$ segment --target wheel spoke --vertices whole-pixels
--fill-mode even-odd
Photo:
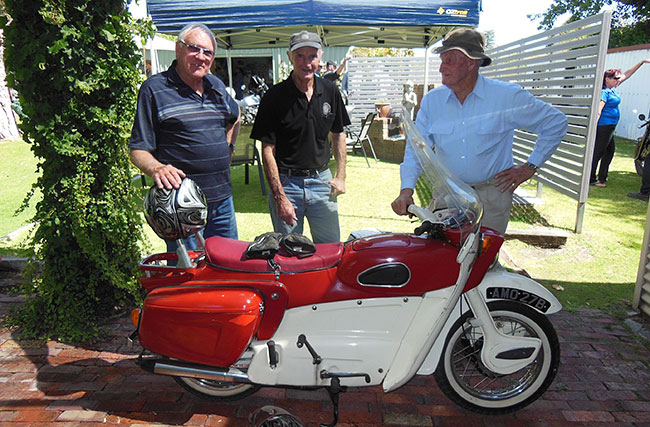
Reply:
[[[480,329],[465,325],[460,338],[454,346],[451,361],[454,374],[470,394],[492,399],[497,398],[505,398],[523,388],[535,378],[534,372],[541,363],[537,359],[521,370],[507,375],[499,375],[492,372],[480,361],[480,346],[477,345],[482,337]],[[532,330],[519,320],[503,316],[494,319],[498,329],[504,334],[512,336],[535,336]]]

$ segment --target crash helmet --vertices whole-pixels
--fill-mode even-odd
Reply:
[[[253,427],[304,427],[304,423],[298,418],[284,409],[276,406],[268,405],[260,408],[249,414],[249,425]]]
[[[179,188],[170,190],[165,188],[160,189],[155,185],[150,188],[144,202],[144,211],[147,222],[161,239],[171,240],[188,237],[201,229],[206,225],[207,211],[207,202],[204,193],[194,181],[188,178],[184,178]]]

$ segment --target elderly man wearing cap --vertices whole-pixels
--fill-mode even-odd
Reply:
[[[474,29],[458,29],[447,34],[441,47],[435,50],[441,57],[440,70],[443,86],[433,89],[422,99],[416,122],[419,130],[449,170],[465,182],[473,186],[484,206],[483,225],[505,234],[509,219],[512,202],[512,194],[519,185],[534,175],[536,171],[554,152],[567,130],[567,120],[564,114],[550,105],[538,99],[517,85],[484,77],[478,74],[479,67],[489,65],[492,61],[484,52],[484,36]],[[392,208],[397,214],[406,215],[407,206],[413,203],[413,189],[422,170],[412,150],[407,146],[400,171],[401,179],[401,194],[393,201]],[[539,134],[534,148],[526,164],[514,166],[512,147],[514,129],[526,129]]]
[[[344,127],[351,124],[341,96],[335,84],[315,76],[322,57],[322,46],[320,37],[314,33],[302,31],[291,35],[288,56],[293,68],[289,77],[271,88],[262,99],[251,133],[251,138],[262,141],[262,154],[265,172],[270,189],[269,205],[274,231],[284,233],[303,233],[304,217],[308,219],[313,241],[317,243],[336,242],[340,240],[340,234],[336,196],[345,192],[346,149]],[[336,176],[333,178],[328,166],[331,151],[337,164]],[[328,138],[331,132],[332,148]]]

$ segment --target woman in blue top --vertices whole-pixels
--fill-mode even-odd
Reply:
[[[645,59],[635,65],[624,73],[619,69],[610,69],[605,71],[603,80],[599,110],[599,118],[593,156],[590,180],[590,184],[599,187],[606,187],[609,166],[613,158],[615,149],[614,136],[614,130],[620,118],[620,113],[619,106],[621,99],[616,90],[619,85],[630,77],[637,71],[642,64],[646,63],[650,63],[650,59]],[[601,165],[596,175],[599,161]]]

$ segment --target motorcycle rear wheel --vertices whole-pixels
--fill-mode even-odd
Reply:
[[[261,387],[258,385],[241,383],[225,382],[198,378],[182,377],[174,377],[174,380],[186,390],[195,395],[204,399],[215,401],[231,401],[244,398],[258,391]]]
[[[514,412],[530,404],[542,395],[552,382],[557,372],[560,360],[560,345],[554,328],[546,316],[520,303],[508,301],[496,301],[488,304],[489,310],[498,329],[504,334],[536,337],[542,339],[542,346],[536,359],[526,367],[510,375],[500,375],[490,371],[480,360],[480,350],[483,340],[480,328],[471,326],[468,320],[472,317],[471,312],[465,313],[452,327],[448,335],[444,350],[434,376],[441,390],[453,401],[460,406],[474,412],[493,415]]]

